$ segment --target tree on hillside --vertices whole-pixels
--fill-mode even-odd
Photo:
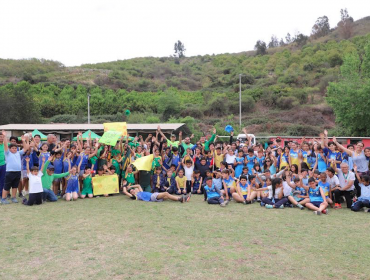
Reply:
[[[179,39],[178,42],[175,43],[174,48],[175,53],[174,54],[175,57],[181,58],[185,57],[185,50],[186,52],[185,46]]]
[[[315,38],[319,38],[327,35],[330,31],[330,27],[329,20],[327,16],[323,16],[318,18],[312,28],[312,36]]]
[[[370,120],[370,111],[368,107],[369,102],[370,82],[370,76],[366,69],[366,64],[370,63],[370,44],[369,42],[365,48],[365,54],[362,64],[359,56],[357,52],[353,52],[345,56],[343,65],[341,67],[341,73],[340,80],[335,83],[329,83],[327,94],[327,101],[333,108],[336,117],[336,121],[347,130],[352,136],[368,136],[370,133],[370,128],[367,120]]]
[[[353,21],[354,22],[353,18],[349,16],[348,11],[346,8],[345,9],[341,9],[340,14],[341,12],[341,19],[337,25],[338,27],[339,33],[343,39],[347,39],[351,37],[353,34],[354,25]]]
[[[294,42],[300,47],[304,46],[307,42],[308,40],[308,36],[305,35],[299,32],[297,32],[293,39],[293,43]]]
[[[277,37],[274,35],[272,35],[271,38],[271,40],[268,45],[268,48],[274,48],[279,46],[279,42]]]
[[[283,38],[281,38],[279,44],[279,46],[284,46],[287,44],[285,43]]]
[[[288,44],[292,43],[292,39],[290,33],[287,33],[286,37],[285,38],[287,44]]]
[[[257,51],[257,55],[263,55],[267,54],[267,46],[265,42],[260,40],[258,40],[255,46],[255,50]]]

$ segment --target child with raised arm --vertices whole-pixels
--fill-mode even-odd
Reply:
[[[358,197],[357,201],[352,204],[351,209],[351,210],[356,212],[360,211],[363,207],[370,208],[370,176],[366,175],[360,176],[358,173],[357,167],[358,166],[354,165],[354,170],[357,178],[359,182],[359,185],[361,189],[361,195],[362,196]],[[370,212],[369,208],[366,212]]]
[[[35,204],[38,205],[42,204],[43,198],[43,191],[41,178],[43,173],[39,170],[37,166],[33,166],[30,171],[30,169],[29,165],[30,161],[30,157],[26,157],[25,159],[26,163],[27,173],[29,180],[29,199],[24,198],[22,203],[27,206],[31,206]],[[42,171],[45,163],[44,159],[41,168]]]

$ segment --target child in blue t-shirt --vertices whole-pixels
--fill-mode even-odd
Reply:
[[[326,199],[326,195],[325,197],[324,191],[320,186],[316,186],[316,182],[314,178],[310,177],[308,181],[309,187],[308,193],[309,195],[310,202],[306,203],[306,207],[314,211],[314,214],[319,215],[324,214],[328,214],[328,210],[326,209],[328,205]]]
[[[207,177],[206,180],[206,184],[204,188],[205,191],[207,195],[207,200],[208,204],[218,204],[222,207],[223,207],[227,206],[228,202],[228,201],[225,202],[220,190],[213,185],[211,177]]]

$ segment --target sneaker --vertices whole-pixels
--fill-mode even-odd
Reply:
[[[304,210],[304,208],[301,204],[297,204],[297,206],[300,210]]]
[[[260,206],[263,207],[265,206],[265,203],[261,201]]]
[[[15,197],[11,199],[12,203],[18,203],[18,201]]]
[[[229,203],[229,201],[225,201],[225,205],[228,205]]]
[[[341,204],[338,204],[337,209],[342,209],[342,208]]]
[[[338,209],[338,205],[340,204],[336,203],[335,202],[334,209]]]
[[[221,208],[222,207],[226,207],[227,204],[224,202],[222,203],[220,203]]]
[[[313,213],[317,215],[321,215],[321,212],[319,211],[314,211]]]
[[[188,195],[184,195],[185,201],[183,202],[189,202],[191,196],[189,193]]]
[[[278,208],[280,209],[284,209],[284,205],[282,205]]]
[[[261,202],[261,199],[259,198],[257,198],[257,202]]]
[[[370,213],[370,209],[369,209],[365,212]]]
[[[272,209],[273,207],[273,205],[267,204],[265,206],[266,209]]]
[[[28,195],[27,194],[27,193],[24,189],[22,192],[23,197],[24,196]]]
[[[10,192],[7,196],[7,199],[10,199],[11,197]]]
[[[23,193],[19,193],[18,197],[20,198],[24,198],[24,197]]]
[[[322,211],[322,215],[323,214],[327,215],[329,211],[327,210],[329,209],[326,209]]]
[[[245,205],[248,203],[245,201],[241,202]]]
[[[25,198],[22,200],[22,204],[25,205],[27,204],[27,199]]]
[[[1,199],[1,204],[10,204],[10,202],[6,199]]]

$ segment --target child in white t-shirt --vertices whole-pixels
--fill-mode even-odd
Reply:
[[[41,178],[43,174],[41,171],[43,169],[45,161],[44,159],[43,162],[40,172],[37,166],[32,167],[30,171],[29,166],[30,158],[25,158],[27,170],[27,174],[29,179],[29,198],[27,201],[26,197],[23,201],[23,204],[27,206],[31,206],[35,204],[38,205],[42,204],[43,191]]]
[[[185,161],[185,157],[182,162],[183,167],[186,179],[186,189],[187,193],[191,193],[191,191],[194,167],[194,163],[192,160],[188,159]]]

